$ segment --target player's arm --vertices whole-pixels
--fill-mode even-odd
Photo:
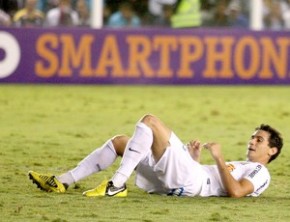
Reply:
[[[233,177],[228,169],[223,157],[221,153],[221,149],[220,144],[214,143],[206,143],[208,144],[204,144],[204,147],[209,150],[212,156],[216,163],[224,186],[229,196],[237,198],[246,196],[254,191],[254,187],[252,183],[246,179],[237,180]]]

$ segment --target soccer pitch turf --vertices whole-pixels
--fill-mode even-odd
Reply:
[[[1,194],[0,203],[1,221],[33,222],[38,221],[68,222],[81,221],[141,221],[145,222],[178,221],[289,221],[290,189],[289,137],[290,127],[290,88],[286,86],[275,87],[271,86],[111,86],[15,85],[0,85],[0,136],[1,140],[0,161]],[[131,135],[137,120],[146,113],[152,113],[161,118],[184,142],[198,138],[203,142],[216,141],[222,143],[222,150],[226,160],[244,160],[247,142],[255,127],[262,123],[268,123],[281,131],[284,137],[284,145],[281,155],[269,165],[272,179],[269,189],[260,197],[235,199],[225,198],[188,198],[168,197],[147,194],[134,186],[134,175],[128,182],[128,198],[87,198],[82,196],[82,192],[95,187],[105,178],[110,178],[119,164],[119,160],[109,169],[79,182],[64,194],[46,193],[36,189],[36,185],[31,183],[27,175],[28,169],[44,173],[60,174],[75,166],[80,160],[109,138],[120,133]],[[210,164],[214,162],[205,149],[202,154],[202,163]]]

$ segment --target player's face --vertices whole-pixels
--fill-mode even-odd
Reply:
[[[260,163],[266,162],[267,164],[269,156],[271,153],[271,148],[269,145],[269,140],[270,134],[267,132],[262,130],[258,130],[254,132],[249,141],[248,144],[247,154],[248,160],[255,162],[262,162]]]

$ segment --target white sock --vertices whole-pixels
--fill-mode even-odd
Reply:
[[[116,172],[114,176],[112,178],[113,183],[116,187],[120,187],[123,186],[130,176],[139,162],[144,158],[145,158],[147,154],[150,150],[153,142],[153,134],[151,128],[150,128],[145,124],[139,121],[136,125],[135,131],[133,135],[129,141],[128,142],[119,168]]]
[[[77,167],[58,177],[59,181],[68,185],[70,185],[92,174],[103,170],[113,164],[117,157],[117,155],[112,142],[110,138],[102,147],[95,150],[80,162]]]

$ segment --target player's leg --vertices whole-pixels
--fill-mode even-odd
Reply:
[[[111,181],[108,187],[112,187],[112,192],[110,192],[110,188],[106,190],[108,190],[107,195],[112,196],[120,190],[125,189],[125,183],[128,179],[140,161],[149,153],[151,148],[156,161],[161,157],[169,143],[169,141],[171,130],[164,125],[158,118],[152,115],[145,115],[136,125],[135,131],[133,135],[129,141],[127,145],[119,168],[116,172]]]
[[[201,166],[198,162],[194,161],[190,154],[186,145],[172,132],[169,140],[169,144],[162,154],[159,159],[154,158],[155,161],[151,161],[151,169],[155,174],[155,175],[162,183],[163,191],[169,195],[184,196],[194,196],[198,195],[201,190],[203,179],[203,171]]]
[[[128,136],[118,135],[104,143],[101,147],[96,149],[86,157],[79,163],[77,167],[58,177],[59,181],[65,184],[69,185],[83,179],[92,174],[104,170],[113,164],[118,156],[122,156],[129,138]]]
[[[150,127],[153,133],[153,140],[152,147],[151,147],[154,158],[157,163],[160,158],[161,158],[166,149],[170,144],[169,141],[172,131],[172,130],[167,127],[161,120],[156,117],[151,115],[148,115],[144,117],[142,121],[143,122],[148,126]]]
[[[29,174],[30,179],[41,189],[46,191],[51,192],[51,191],[61,193],[65,192],[68,187],[72,184],[92,174],[103,170],[113,164],[117,156],[122,156],[124,152],[127,143],[129,139],[129,137],[121,135],[123,136],[116,136],[105,143],[99,148],[95,150],[80,162],[77,167],[57,177],[52,175],[42,174],[37,173],[33,171],[30,171]]]
[[[200,192],[203,180],[203,171],[201,165],[192,158],[186,145],[163,123],[155,117],[150,116],[143,121],[152,129],[154,137],[152,147],[152,154],[154,155],[149,156],[140,163],[136,169],[136,185],[142,189],[151,192],[156,192],[162,194],[181,196],[185,195],[188,196],[196,196]]]

